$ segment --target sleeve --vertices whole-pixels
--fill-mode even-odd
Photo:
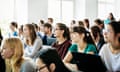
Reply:
[[[28,57],[34,58],[34,56],[38,53],[42,46],[42,40],[41,39],[37,39],[34,44],[33,47],[33,51],[32,52]]]
[[[99,54],[102,60],[104,61],[104,54],[106,46],[104,44],[99,53]]]
[[[88,47],[89,47],[87,50],[87,52],[94,52],[96,55],[97,51],[97,50],[95,46],[90,44]]]
[[[34,63],[30,61],[27,61],[23,63],[21,67],[20,72],[36,72],[36,67]]]
[[[72,44],[69,49],[70,52],[77,52],[77,44]]]
[[[16,32],[14,32],[13,36],[18,36],[18,33]]]

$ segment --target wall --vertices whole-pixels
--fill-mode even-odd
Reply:
[[[14,14],[14,18],[19,24],[19,25],[28,23],[28,0],[14,0],[15,2],[14,6],[15,4],[15,9],[14,12],[15,10]]]
[[[33,22],[38,23],[41,18],[44,19],[46,19],[48,15],[48,0],[28,0],[28,22],[31,23]]]
[[[96,0],[74,0],[74,18],[78,20],[83,20],[85,18],[89,18],[90,20],[91,25],[94,24],[92,23],[95,18],[97,17],[97,12],[98,14],[97,10],[98,12],[98,1]]]

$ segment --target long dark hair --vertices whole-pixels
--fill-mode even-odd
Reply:
[[[115,21],[115,17],[114,17],[113,13],[109,13],[109,14],[112,18],[110,19],[113,21]]]
[[[3,38],[1,31],[1,28],[0,31],[0,45],[1,47],[1,43]]]
[[[84,40],[83,38],[84,42],[85,42],[89,44],[94,44],[94,42],[90,34],[85,28],[80,26],[77,26],[73,28],[73,32],[76,32],[80,34],[84,33],[85,35]]]
[[[98,36],[101,37],[100,28],[97,26],[92,26],[91,29],[91,33],[92,33],[95,40],[96,40],[96,39]]]
[[[31,24],[27,24],[24,26],[27,26],[30,31],[30,37],[32,42],[30,43],[33,45],[35,40],[37,37],[34,26]],[[27,45],[28,44],[28,40],[26,40]]]
[[[116,34],[120,33],[120,22],[113,21],[108,24],[112,27],[113,30],[115,35],[118,35]]]
[[[42,49],[39,51],[38,58],[39,58],[46,64],[48,69],[49,69],[50,64],[53,63],[55,64],[56,68],[54,72],[70,72],[70,70],[66,68],[60,57],[55,49],[51,48],[45,48],[47,49]]]
[[[89,28],[89,19],[84,19],[84,21],[87,25],[88,30]]]
[[[67,39],[68,40],[70,40],[70,33],[69,29],[65,24],[61,23],[57,23],[57,26],[61,29],[59,30],[64,30],[63,37]]]
[[[115,35],[120,34],[120,28],[119,30],[120,26],[120,22],[113,21],[108,24],[112,27],[112,28],[114,32],[114,36],[117,36]],[[120,37],[118,37],[118,41],[120,44]]]

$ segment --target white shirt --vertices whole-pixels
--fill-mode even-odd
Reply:
[[[120,71],[120,53],[117,54],[113,54],[110,49],[110,44],[105,44],[101,49],[99,55],[100,55],[108,70],[108,72],[115,72]]]

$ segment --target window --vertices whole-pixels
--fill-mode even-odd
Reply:
[[[14,19],[14,0],[0,0],[0,27],[2,31],[3,36],[4,35],[7,34],[10,21]]]
[[[48,0],[48,17],[51,17],[55,20],[53,21],[57,21],[53,23],[59,22],[62,22],[68,25],[70,24],[70,22],[73,18],[73,0]]]
[[[102,19],[105,19],[107,17],[108,13],[112,12],[113,14],[114,12],[114,1],[116,0],[98,0],[98,17]]]

